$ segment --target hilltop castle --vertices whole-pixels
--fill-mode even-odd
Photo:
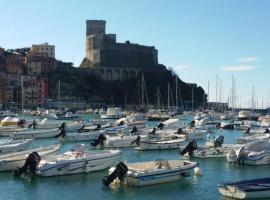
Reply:
[[[106,21],[102,20],[86,20],[86,46],[85,57],[80,66],[82,68],[87,68],[93,70],[95,74],[103,79],[108,81],[115,80],[123,80],[130,77],[136,77],[140,70],[157,66],[158,62],[158,53],[157,49],[153,46],[145,46],[137,44],[133,44],[128,41],[124,43],[116,43],[116,34],[106,34]]]

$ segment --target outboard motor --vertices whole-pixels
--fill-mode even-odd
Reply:
[[[121,122],[117,125],[120,126],[124,125],[124,121],[119,121]]]
[[[131,129],[130,133],[134,133],[138,132],[138,130],[136,126],[133,126],[132,131]]]
[[[235,163],[239,164],[243,164],[245,159],[245,147],[243,146],[241,147],[240,148],[236,153],[236,158]]]
[[[132,145],[133,145],[135,142],[138,147],[140,144],[141,136],[137,136],[137,138],[129,144]]]
[[[183,150],[180,150],[180,154],[183,155],[187,153],[188,151],[188,155],[191,156],[193,155],[193,151],[197,149],[198,149],[198,148],[197,144],[195,140],[193,140],[190,142],[189,143]]]
[[[249,134],[250,132],[250,128],[249,126],[245,132],[245,134]]]
[[[77,130],[79,131],[77,132],[82,133],[85,126],[86,125],[82,125],[82,127]]]
[[[164,126],[164,122],[163,124],[162,122],[158,124],[157,128],[161,130],[162,130],[165,125]]]
[[[33,129],[36,129],[36,126],[37,124],[35,120],[33,122],[28,125],[28,129],[29,128],[33,127]]]
[[[101,125],[99,124],[97,124],[97,127],[93,130],[96,131],[98,130],[101,129]]]
[[[91,141],[91,145],[94,147],[97,147],[98,145],[102,146],[106,145],[104,143],[105,140],[106,142],[106,136],[104,134],[100,134],[98,137],[98,139],[95,139],[92,143]]]
[[[117,164],[114,171],[108,176],[105,176],[102,181],[103,184],[107,186],[109,185],[118,177],[120,181],[124,181],[123,180],[124,177],[128,171],[128,167],[122,162],[121,162]]]
[[[152,132],[149,133],[149,135],[155,135],[156,131],[156,128],[153,128]]]
[[[32,152],[27,158],[24,165],[20,168],[18,167],[15,171],[15,176],[19,176],[27,171],[28,168],[32,174],[35,175],[35,172],[39,163],[41,159],[40,155],[36,152]]]
[[[219,136],[216,138],[215,138],[213,142],[214,148],[221,147],[222,147],[222,145],[224,141],[224,136],[221,135]]]
[[[177,134],[183,134],[183,129],[182,128],[178,128],[176,135]]]
[[[65,132],[66,123],[63,122],[63,124],[62,122],[59,128],[59,134],[54,137],[57,138],[61,136],[63,139],[65,136],[65,134],[66,130]]]
[[[23,127],[24,123],[25,125],[25,120],[19,120],[19,123],[18,121],[17,126]]]
[[[194,120],[190,122],[190,127],[195,127],[195,121]]]

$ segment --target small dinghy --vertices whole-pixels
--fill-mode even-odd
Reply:
[[[236,182],[226,183],[218,185],[218,189],[220,193],[224,196],[229,197],[240,199],[253,199],[270,198],[270,178],[263,178],[259,179],[255,179],[247,180]]]
[[[223,144],[224,137],[221,135],[207,143],[206,144],[205,146],[197,146],[197,145],[196,141],[192,141],[184,148],[180,149],[180,152],[182,156],[200,158],[225,158],[229,152],[235,148],[239,148],[243,145],[227,144]]]
[[[237,138],[236,141],[237,144],[244,144],[255,141],[260,140],[265,140],[263,139],[268,140],[270,138],[270,134],[268,133],[266,134],[259,134],[248,136]]]
[[[4,155],[0,155],[0,171],[5,171],[14,170],[18,167],[22,166],[24,164],[25,160],[28,156],[30,154],[33,152],[38,152],[39,156],[52,154],[54,153],[60,149],[60,145],[53,145],[51,146],[43,147],[32,149],[27,150],[13,153],[6,154]]]
[[[33,140],[31,139],[25,139],[21,140],[9,140],[5,142],[1,142],[0,145],[0,154],[5,154],[15,152],[26,150],[31,144]]]
[[[243,146],[238,149],[234,149],[229,152],[227,156],[227,161],[233,163],[241,164],[254,165],[261,165],[270,164],[270,142],[267,140],[258,140],[260,141],[255,141],[247,144]]]
[[[88,141],[98,139],[99,135],[104,134],[105,134],[105,130],[96,130],[98,131],[82,132],[80,133],[76,132],[66,133],[64,137],[64,140],[67,141]]]
[[[138,143],[138,147],[136,147],[136,149],[141,150],[153,150],[170,149],[176,149],[186,144],[186,139],[180,138],[175,138],[177,139],[166,140],[156,141],[152,140],[146,141],[139,141]]]
[[[54,129],[50,129],[40,130],[26,131],[14,133],[10,136],[14,139],[33,139],[46,138],[50,138],[54,137],[58,134],[59,130],[58,128]]]
[[[90,151],[85,151],[80,149],[78,150],[65,152],[64,154],[52,156],[49,156],[42,160],[42,156],[40,161],[37,169],[37,173],[39,176],[43,176],[47,177],[81,173],[87,173],[93,171],[102,170],[112,166],[120,160],[121,152],[120,150],[112,150]]]
[[[159,160],[155,161],[150,161],[134,163],[129,163],[125,164],[121,162],[113,168],[109,170],[110,175],[103,179],[103,185],[109,185],[114,181],[116,182],[120,180],[124,184],[132,186],[141,186],[157,184],[176,181],[184,177],[190,176],[190,174],[194,168],[198,166],[198,162],[194,162],[182,160]]]

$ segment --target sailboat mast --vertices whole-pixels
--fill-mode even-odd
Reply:
[[[207,89],[208,87],[207,95],[208,93],[207,100],[207,106],[209,110],[209,103],[210,99],[209,88],[209,80],[208,82],[208,86]]]
[[[61,95],[61,83],[59,79],[58,82],[58,103],[60,107],[60,105],[61,97],[60,99]]]
[[[23,111],[24,107],[24,85],[22,77],[21,79],[21,85],[22,89],[21,94],[21,102],[22,100],[21,104],[21,108]]]
[[[192,89],[192,95],[191,93],[192,99],[192,112],[193,110],[193,86]]]
[[[175,89],[176,95],[175,94],[176,99],[175,97],[176,103],[175,105],[177,110],[178,110],[178,80],[176,75],[176,84],[175,82],[176,86],[176,91]]]
[[[144,77],[142,73],[142,82],[141,86],[142,98],[142,102],[141,103],[143,109],[144,106]]]
[[[167,93],[168,91],[167,96],[167,108],[169,111],[169,105],[170,107],[169,103],[170,105],[169,100],[170,100],[169,93],[170,86],[168,82],[167,89]]]

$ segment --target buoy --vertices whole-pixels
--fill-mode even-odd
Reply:
[[[201,176],[202,175],[201,170],[199,167],[196,167],[194,168],[195,176]]]

